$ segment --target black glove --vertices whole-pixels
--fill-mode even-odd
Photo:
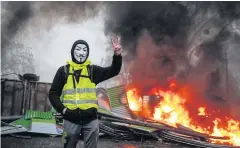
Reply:
[[[77,109],[75,110],[71,110],[67,108],[66,108],[65,112],[63,109],[63,113],[61,114],[63,114],[63,118],[69,121],[73,121],[72,122],[80,120],[80,114],[78,110]]]

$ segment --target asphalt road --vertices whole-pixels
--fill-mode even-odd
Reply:
[[[61,142],[61,137],[32,137],[31,139],[27,139],[19,138],[8,136],[3,136],[5,137],[1,137],[1,148],[63,148],[63,146]],[[181,145],[178,143],[173,143],[165,141],[160,140],[158,141],[143,141],[145,142],[137,141],[130,141],[111,139],[101,138],[99,142],[98,148],[193,148],[193,147]],[[78,148],[83,148],[83,143],[81,140],[78,144]]]

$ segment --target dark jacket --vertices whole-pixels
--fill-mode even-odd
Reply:
[[[96,85],[101,82],[111,78],[119,74],[122,64],[122,56],[120,55],[114,55],[113,58],[111,66],[107,67],[102,67],[94,65],[91,65],[92,71],[91,76],[92,74],[92,80]],[[57,71],[53,80],[51,87],[49,91],[49,98],[50,102],[57,112],[62,113],[62,112],[65,107],[61,101],[60,102],[60,97],[62,93],[62,90],[65,84],[65,79],[64,65],[57,70]],[[79,113],[75,115],[77,116],[71,117],[66,117],[67,120],[74,122],[74,121],[79,122],[89,122],[97,118],[97,110],[94,108],[89,108],[91,109],[83,110],[78,109],[74,112]],[[77,81],[79,81],[79,76],[81,72],[80,70],[79,70],[74,73]]]

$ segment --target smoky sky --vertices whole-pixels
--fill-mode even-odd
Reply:
[[[156,42],[160,41],[165,36],[175,37],[176,35],[184,30],[188,23],[188,10],[183,6],[178,3],[160,2],[114,2],[109,4],[110,5],[109,10],[110,12],[107,14],[111,15],[107,17],[106,26],[106,31],[105,29],[106,34],[113,32],[121,36],[123,46],[127,46],[127,45],[136,43],[137,40],[141,34],[143,30],[147,29]],[[135,53],[134,47],[130,49],[130,53]]]
[[[136,48],[134,48],[137,41],[143,30],[148,30],[156,43],[159,43],[164,40],[164,36],[170,37],[179,48],[186,46],[186,42],[187,32],[189,32],[194,21],[200,14],[205,15],[217,13],[217,16],[211,19],[216,21],[215,27],[220,30],[224,31],[224,26],[236,19],[239,18],[240,12],[239,8],[240,4],[239,2],[178,2],[113,2],[109,4],[108,15],[106,18],[105,33],[107,34],[114,33],[120,35],[122,38],[122,45],[126,47],[130,52],[134,54]],[[215,39],[212,40],[212,44],[214,44],[219,41],[219,36],[222,36],[222,34],[216,37],[216,41],[215,43]],[[206,35],[209,30],[205,30]],[[211,43],[206,43],[209,45]]]
[[[194,52],[190,52],[190,58],[185,54],[190,48],[201,50],[203,55],[202,61],[217,61],[221,62],[225,60],[225,53],[224,49],[228,46],[224,43],[231,38],[236,38],[231,40],[233,42],[238,42],[239,35],[233,33],[228,26],[234,21],[239,19],[240,13],[240,3],[238,2],[130,2],[86,2],[81,2],[2,2],[2,11],[9,12],[8,17],[3,17],[3,23],[1,31],[2,37],[2,51],[5,51],[5,47],[13,42],[13,39],[16,34],[24,28],[25,23],[35,17],[38,17],[39,21],[43,21],[47,25],[42,28],[46,30],[57,24],[59,19],[63,19],[67,24],[76,23],[80,20],[90,19],[95,16],[103,7],[98,6],[106,6],[105,21],[105,29],[104,31],[106,35],[116,34],[121,36],[121,42],[124,51],[128,51],[129,55],[135,56],[138,42],[143,35],[147,33],[152,39],[155,45],[159,46],[162,44],[167,44],[171,45],[171,50],[167,48],[163,50],[156,49],[160,55],[156,55],[155,59],[161,59],[160,65],[165,65],[176,62],[176,58],[181,57],[188,66]]]
[[[29,20],[38,15],[40,16],[38,21],[45,20],[46,20],[46,23],[51,23],[50,28],[58,23],[57,21],[53,22],[52,23],[53,18],[56,20],[64,18],[66,19],[65,21],[69,23],[75,23],[80,20],[88,19],[95,16],[99,10],[98,7],[101,3],[102,2],[86,2],[82,1],[84,2],[1,2],[2,11],[6,12],[6,16],[4,16],[2,12],[2,17],[4,17],[4,19],[2,19],[3,24],[1,28],[1,30],[2,39],[1,46],[3,51],[7,45],[9,45],[14,37],[18,32],[19,31],[24,28],[24,26],[27,22]],[[46,28],[41,28],[44,29],[48,29]]]
[[[1,44],[2,50],[11,40],[11,39],[17,32],[24,23],[31,17],[32,11],[30,8],[30,3],[28,2],[1,2],[2,5],[1,6],[7,10],[5,11],[11,10],[12,15],[13,16],[8,19],[10,20],[3,20],[1,21],[5,21],[6,24],[2,25],[1,31],[2,39]],[[9,18],[5,18],[3,19],[7,19]]]
[[[12,13],[12,17],[6,18],[5,23],[2,27],[2,48],[4,48],[24,24],[25,23],[34,16],[34,12],[38,9],[41,15],[42,19],[46,19],[53,24],[58,22],[51,22],[52,18],[66,18],[67,23],[74,23],[80,19],[88,19],[95,16],[102,8],[97,6],[107,4],[107,9],[105,23],[105,32],[107,35],[111,33],[119,34],[122,39],[122,45],[132,53],[135,54],[135,49],[136,42],[144,30],[148,30],[153,39],[157,44],[169,37],[178,48],[187,47],[186,42],[187,34],[193,25],[194,19],[197,19],[199,14],[206,15],[209,13],[217,13],[217,17],[211,19],[216,21],[215,28],[226,32],[223,28],[240,16],[239,2],[160,2],[103,2],[82,2],[2,2],[2,8]],[[214,44],[225,39],[218,37],[223,35],[219,33],[219,36],[216,36],[216,40],[208,41],[207,45]],[[205,34],[209,33],[209,29],[205,29]],[[218,55],[221,54],[221,50],[217,50],[219,51]]]
[[[163,2],[109,2],[105,22],[105,34],[107,35],[116,34],[121,36],[121,42],[123,49],[132,57],[136,56],[137,46],[139,43],[140,37],[144,36],[146,30],[153,40],[155,45],[160,47],[162,43],[170,45],[176,49],[160,51],[158,53],[162,52],[159,58],[168,59],[167,61],[176,61],[175,57],[171,57],[167,55],[171,55],[176,54],[182,57],[188,66],[191,60],[193,53],[198,50],[201,50],[202,57],[202,61],[207,62],[205,61],[222,63],[226,61],[225,53],[228,47],[226,42],[234,37],[236,42],[231,44],[237,44],[236,38],[240,38],[229,27],[234,21],[239,20],[240,14],[240,2]],[[170,63],[165,60],[162,60],[162,63]],[[190,51],[189,55],[185,54]]]

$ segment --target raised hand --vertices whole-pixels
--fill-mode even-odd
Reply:
[[[118,36],[114,38],[112,38],[112,43],[114,51],[114,54],[119,55],[121,54],[121,48],[120,41],[120,37]]]

